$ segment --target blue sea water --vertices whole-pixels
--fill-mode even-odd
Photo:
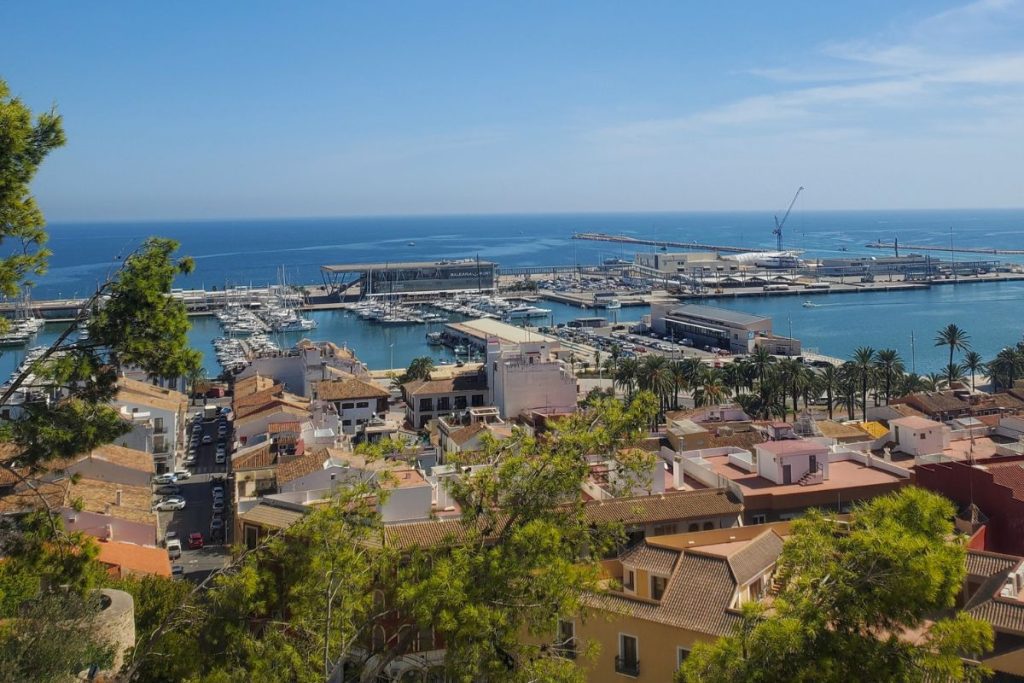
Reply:
[[[630,258],[635,250],[619,244],[571,240],[577,230],[622,233],[644,238],[773,248],[772,215],[758,212],[714,213],[589,214],[399,217],[55,224],[50,225],[52,257],[49,273],[39,279],[32,295],[38,298],[88,295],[146,236],[161,235],[181,241],[181,252],[197,259],[195,273],[179,279],[178,286],[211,288],[243,284],[263,285],[277,282],[282,268],[289,283],[321,283],[320,268],[324,264],[477,257],[508,265],[592,264],[611,256]],[[987,357],[1020,339],[1024,326],[1024,283],[994,283],[935,287],[927,291],[828,295],[814,298],[822,307],[802,308],[800,297],[723,299],[714,304],[772,316],[777,331],[801,337],[805,345],[831,355],[845,356],[858,346],[897,347],[910,366],[913,357],[920,373],[939,369],[944,363],[942,350],[932,346],[936,329],[952,321],[969,330],[974,347]],[[883,255],[864,246],[869,241],[898,237],[901,244],[949,245],[950,235],[958,245],[1024,249],[1024,210],[961,210],[953,211],[894,211],[794,212],[786,226],[785,247],[804,249],[808,257],[846,254]],[[440,353],[425,344],[423,326],[386,328],[369,325],[341,310],[314,313],[320,325],[310,336],[349,344],[372,367],[402,366],[417,355]],[[195,318],[191,338],[207,357],[208,370],[216,371],[210,342],[220,331],[214,319]],[[557,323],[587,314],[570,306],[545,303]],[[0,372],[10,372],[21,356],[10,349],[0,357]],[[647,311],[644,307],[622,308],[620,320],[636,320]],[[44,343],[60,331],[50,324],[36,343]],[[284,335],[278,342],[289,344],[301,335]],[[1001,260],[1023,260],[1019,257],[1000,256]]]

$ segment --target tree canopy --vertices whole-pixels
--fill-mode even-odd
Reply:
[[[768,609],[760,604],[747,605],[739,632],[712,643],[697,645],[677,675],[677,681],[716,683],[772,681],[970,681],[982,679],[984,670],[966,665],[961,656],[975,657],[991,649],[994,640],[990,625],[962,613],[950,616],[966,572],[966,549],[953,538],[954,506],[944,498],[913,486],[857,506],[848,523],[814,510],[795,522],[779,561],[776,577],[780,589]]]

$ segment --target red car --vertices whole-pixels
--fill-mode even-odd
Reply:
[[[188,545],[189,549],[199,549],[203,548],[204,544],[204,540],[201,533],[196,532],[190,534],[188,538]]]

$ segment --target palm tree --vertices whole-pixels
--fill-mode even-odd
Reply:
[[[1005,389],[1012,388],[1024,364],[1020,351],[1014,347],[1008,347],[1001,350],[992,361],[988,363],[988,371],[995,389]]]
[[[838,369],[830,363],[822,369],[819,374],[821,389],[825,393],[829,420],[833,419],[834,398],[838,391],[840,378]]]
[[[188,385],[190,394],[193,399],[195,398],[198,392],[199,385],[207,379],[206,369],[201,366],[197,366],[189,370],[186,376],[186,380]]]
[[[942,389],[946,382],[946,374],[933,372],[921,377],[922,387],[924,391],[936,391]]]
[[[759,383],[763,382],[771,365],[775,363],[777,359],[764,347],[758,346],[749,357],[749,361],[755,370],[756,377]]]
[[[727,398],[729,394],[729,390],[724,384],[720,371],[704,366],[694,397],[695,405],[702,406],[718,405],[722,402],[723,398]]]
[[[669,395],[673,390],[675,380],[674,374],[667,358],[655,355],[648,355],[639,365],[637,377],[637,382],[640,389],[650,391],[659,398],[659,419],[663,414],[667,406]]]
[[[970,349],[969,337],[965,331],[953,323],[951,323],[939,331],[935,339],[935,346],[949,346],[949,357],[948,366],[954,365],[953,355],[955,350],[959,350],[964,351]]]
[[[614,381],[614,385],[625,390],[628,398],[631,398],[636,388],[639,368],[639,362],[634,358],[624,358],[619,362],[615,372]]]
[[[895,377],[903,373],[904,367],[903,362],[897,350],[889,348],[877,351],[877,366],[881,372],[884,385],[884,391],[885,403],[888,405],[890,401],[892,387]]]
[[[679,405],[679,392],[693,388],[700,369],[701,362],[695,358],[691,358],[674,361],[669,365],[673,375],[673,407],[678,409]]]
[[[836,395],[836,404],[845,408],[847,412],[847,419],[853,420],[855,415],[855,410],[858,402],[857,389],[857,384],[860,372],[853,362],[845,362],[838,370],[838,383]]]
[[[966,370],[970,372],[971,386],[973,392],[975,389],[975,378],[976,372],[980,371],[985,365],[981,354],[976,351],[971,350],[966,353],[964,357],[964,361],[963,365]]]
[[[944,377],[948,385],[951,385],[955,382],[960,382],[965,379],[964,372],[965,374],[965,369],[963,365],[959,363],[953,363],[945,369]]]
[[[405,381],[424,380],[429,379],[431,374],[435,368],[433,361],[430,357],[423,356],[413,359],[407,369],[405,376]]]
[[[870,347],[858,347],[854,352],[852,360],[853,365],[859,375],[861,384],[861,396],[862,420],[866,423],[866,399],[869,377],[875,364],[876,354],[874,349]]]

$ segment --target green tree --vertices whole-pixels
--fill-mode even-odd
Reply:
[[[848,525],[815,510],[795,522],[780,558],[775,578],[780,587],[770,612],[755,604],[744,609],[742,625],[736,633],[712,643],[697,645],[676,676],[677,681],[698,681],[708,683],[790,681],[842,682],[849,681],[976,681],[984,678],[985,670],[967,665],[961,657],[976,657],[993,648],[993,634],[990,625],[965,614],[928,620],[953,607],[967,571],[965,546],[952,540],[955,508],[944,497],[911,487],[856,507]],[[916,642],[900,636],[927,626],[926,634]]]
[[[875,365],[876,358],[876,354],[874,349],[870,347],[858,347],[853,353],[852,363],[860,379],[861,393],[860,400],[862,411],[862,420],[866,421],[867,392],[871,375]]]
[[[8,241],[17,243],[7,256],[0,258],[0,295],[9,298],[17,297],[32,284],[30,277],[45,274],[50,251],[44,247],[48,239],[43,215],[30,191],[30,185],[41,164],[51,151],[64,145],[66,140],[60,116],[53,110],[34,116],[32,112],[19,98],[12,97],[7,83],[0,79],[0,245]],[[7,321],[0,318],[0,332],[7,328]]]
[[[983,358],[979,352],[971,350],[965,353],[963,366],[970,374],[972,392],[975,388],[975,377],[976,373],[984,369],[985,365]]]
[[[889,348],[879,350],[877,354],[877,366],[881,373],[885,402],[888,406],[892,393],[892,387],[904,369],[903,361],[897,350]]]
[[[953,365],[954,361],[954,351],[958,350],[965,351],[970,349],[969,337],[965,331],[954,323],[950,323],[944,328],[939,331],[935,339],[935,346],[949,346],[949,357],[947,367]]]
[[[435,368],[433,361],[429,356],[418,357],[413,359],[405,372],[401,377],[401,383],[405,383],[418,380],[424,380],[428,379]]]

